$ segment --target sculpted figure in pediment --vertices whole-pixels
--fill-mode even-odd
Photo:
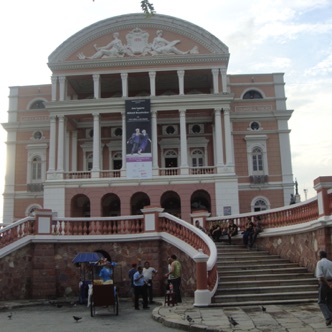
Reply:
[[[175,45],[176,45],[181,41],[179,40],[169,41],[164,38],[163,37],[163,31],[161,30],[157,30],[156,32],[156,36],[153,41],[151,47],[151,51],[149,52],[153,55],[162,54],[182,54],[180,55],[187,54],[191,54],[198,53],[198,51],[197,47],[195,47],[191,50],[187,51],[182,51],[178,49]]]
[[[163,38],[163,30],[156,30],[156,36],[152,43],[148,43],[149,35],[147,32],[139,28],[135,28],[126,35],[127,45],[123,45],[122,41],[119,38],[119,32],[114,32],[112,41],[105,46],[98,47],[95,43],[94,47],[96,51],[92,56],[86,56],[82,52],[76,55],[80,59],[98,59],[116,57],[132,56],[143,55],[143,56],[148,55],[175,54],[181,55],[188,54],[198,54],[198,49],[196,45],[192,50],[184,51],[179,50],[176,46],[181,41],[179,40],[169,41]]]
[[[82,52],[77,55],[79,59],[96,59],[100,58],[117,57],[122,57],[127,53],[126,48],[127,47],[123,46],[122,42],[119,38],[119,34],[120,33],[116,32],[113,35],[113,40],[105,46],[97,47],[96,43],[94,46],[96,53],[89,57],[85,56]]]

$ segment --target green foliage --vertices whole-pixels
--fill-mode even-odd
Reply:
[[[153,4],[151,3],[147,0],[142,0],[141,3],[141,7],[143,11],[146,15],[151,15],[155,14],[155,10]]]
[[[155,10],[153,4],[148,1],[150,0],[142,0],[141,3],[141,8],[146,15],[148,16],[153,15],[155,14]],[[94,1],[96,0],[92,0]]]

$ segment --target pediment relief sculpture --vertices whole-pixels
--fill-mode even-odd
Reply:
[[[139,28],[135,28],[126,35],[127,44],[122,43],[119,32],[113,32],[113,40],[105,46],[98,46],[94,43],[95,53],[91,56],[87,56],[82,52],[76,55],[80,59],[95,59],[125,57],[142,56],[153,55],[151,56],[166,54],[175,54],[179,55],[192,54],[198,54],[198,47],[194,46],[191,50],[183,51],[176,46],[182,41],[178,40],[168,41],[163,36],[163,30],[156,30],[156,36],[150,44],[148,41],[149,37],[149,33]]]

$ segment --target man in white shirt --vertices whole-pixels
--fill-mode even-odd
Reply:
[[[320,259],[317,263],[316,268],[316,276],[319,281],[320,286],[319,287],[319,294],[318,303],[324,317],[326,321],[327,326],[331,325],[332,321],[332,289],[329,285],[329,282],[332,282],[332,261],[327,259],[327,253],[324,251],[320,251],[319,254]],[[332,288],[332,283],[331,286]]]
[[[149,302],[151,305],[153,302],[153,286],[152,281],[153,277],[157,274],[157,270],[155,268],[151,267],[149,262],[147,260],[144,264],[143,273],[144,277],[147,287],[147,294]]]

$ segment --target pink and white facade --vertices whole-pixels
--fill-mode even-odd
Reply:
[[[148,18],[141,14],[131,14],[108,19],[85,28],[62,43],[49,57],[48,65],[52,72],[51,84],[10,87],[8,123],[2,124],[8,133],[7,146],[7,166],[4,199],[4,223],[29,215],[36,208],[52,209],[60,217],[91,217],[141,214],[143,206],[161,207],[168,212],[189,221],[195,211],[207,210],[213,217],[279,207],[288,204],[294,189],[288,123],[292,111],[286,109],[283,73],[231,75],[227,70],[230,56],[228,47],[208,32],[193,24],[173,17],[158,15]],[[140,140],[148,122],[147,150],[134,149],[130,136],[134,128],[140,130]],[[127,105],[144,103],[144,109],[136,121]]]

